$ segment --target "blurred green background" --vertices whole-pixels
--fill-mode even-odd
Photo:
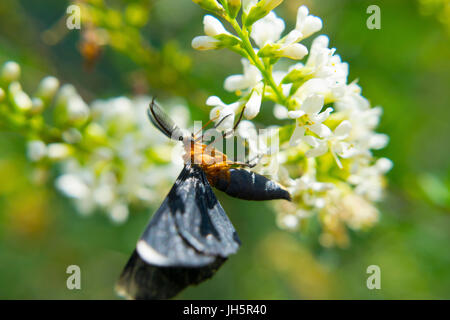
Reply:
[[[346,249],[324,248],[317,243],[318,230],[313,221],[306,235],[278,230],[271,207],[267,204],[242,201],[217,194],[238,232],[243,244],[241,250],[226,263],[213,279],[183,292],[178,298],[213,299],[450,299],[450,178],[448,137],[450,112],[450,10],[448,1],[430,0],[353,1],[333,0],[309,1],[287,0],[276,11],[292,27],[298,5],[305,4],[324,21],[323,33],[330,35],[330,43],[350,66],[350,81],[357,78],[365,96],[375,105],[383,105],[384,113],[379,131],[390,135],[390,145],[376,154],[393,159],[394,167],[388,176],[389,185],[384,202],[379,205],[381,216],[380,222],[368,232],[352,233],[350,246]],[[100,56],[91,70],[82,67],[86,63],[80,53],[80,31],[70,31],[52,45],[45,37],[46,30],[57,30],[58,20],[64,19],[68,1],[53,0],[39,1],[1,0],[0,5],[0,62],[15,60],[22,65],[22,82],[25,88],[33,88],[43,76],[51,73],[65,83],[73,83],[86,100],[138,93],[156,94],[160,99],[183,96],[190,105],[194,119],[207,119],[207,108],[202,105],[207,94],[217,94],[225,99],[233,97],[223,89],[224,77],[241,71],[239,56],[225,51],[197,52],[190,48],[191,38],[202,33],[203,10],[188,0],[108,1],[111,29],[118,12],[128,8],[128,15],[135,17],[137,27],[117,35],[117,43],[103,48]],[[85,217],[80,216],[68,200],[55,191],[52,185],[36,186],[30,183],[32,165],[26,161],[24,139],[16,133],[0,132],[0,299],[115,299],[114,284],[155,207],[135,212],[124,225],[116,226],[101,214]],[[66,287],[66,267],[72,264],[80,265],[82,274],[82,289],[70,291]],[[368,30],[366,9],[371,3],[381,7],[381,30]],[[366,268],[374,264],[381,267],[381,290],[368,290]],[[133,30],[140,30],[142,39],[148,46],[139,43]],[[270,120],[271,113],[268,107],[260,116]],[[141,17],[137,8],[145,8],[149,14]]]

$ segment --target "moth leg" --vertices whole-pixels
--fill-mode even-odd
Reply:
[[[258,154],[253,158],[243,163],[237,163],[244,167],[252,168],[256,166],[259,161],[264,155],[265,154]]]
[[[252,168],[256,166],[256,163],[243,162],[235,161],[228,161],[227,164],[230,165],[235,165],[241,167],[243,167]]]

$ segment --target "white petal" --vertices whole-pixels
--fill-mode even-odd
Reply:
[[[320,35],[314,39],[312,44],[311,47],[311,52],[317,52],[321,50],[319,49],[323,49],[328,48],[329,43],[329,39],[328,36],[324,35]]]
[[[344,120],[335,128],[334,133],[335,136],[340,139],[344,139],[347,138],[351,131],[352,127],[350,121],[346,120]]]
[[[325,121],[329,116],[330,114],[333,110],[333,108],[329,107],[325,110],[326,111],[319,113],[321,114],[315,115],[310,115],[311,120],[315,123],[321,123]]]
[[[221,116],[221,112],[223,108],[222,106],[217,106],[210,111],[210,115],[209,115],[211,120],[217,121],[219,120]]]
[[[256,137],[256,129],[254,124],[253,123],[253,122],[246,120],[244,120],[240,122],[240,123],[237,130],[239,135],[240,136],[245,139],[251,139]]]
[[[292,135],[289,142],[290,146],[296,146],[304,137],[305,132],[305,128],[302,126],[296,126]]]
[[[191,44],[194,49],[201,50],[207,50],[216,49],[221,41],[209,36],[197,36],[192,40],[192,44]]]
[[[303,141],[304,141],[309,145],[314,148],[316,148],[320,145],[321,141],[317,138],[309,135],[307,135],[303,137]]]
[[[278,119],[284,119],[288,118],[288,110],[285,106],[278,104],[277,103],[274,107],[273,112],[274,116]]]
[[[218,130],[224,130],[222,131],[233,128],[235,115],[232,109],[233,108],[226,107],[225,108],[221,110],[220,117],[216,123],[220,122],[220,123],[217,127]]]
[[[244,116],[248,119],[252,119],[259,113],[261,104],[262,98],[261,94],[256,90],[253,90],[253,91],[250,98],[246,104],[244,112]]]
[[[332,133],[332,131],[325,125],[321,123],[317,123],[319,124],[316,124],[308,126],[309,129],[316,134],[322,138],[327,137],[329,137]]]
[[[324,97],[323,95],[313,94],[305,99],[300,108],[308,114],[316,114],[322,109],[324,102]]]
[[[296,119],[301,117],[302,116],[306,114],[303,110],[296,110],[292,111],[289,111],[287,112],[287,116],[292,119]]]
[[[278,18],[272,10],[271,12],[261,19],[254,23],[252,27],[251,36],[260,49],[266,44],[275,42],[279,40],[282,33],[285,27],[283,19]]]
[[[322,21],[319,17],[313,16],[308,16],[301,30],[302,33],[305,38],[322,29]]]
[[[292,44],[297,42],[301,40],[303,36],[303,35],[299,30],[295,29],[291,31],[290,31],[286,37],[284,43],[286,45]]]
[[[328,152],[328,147],[326,143],[320,143],[318,147],[308,150],[305,154],[306,157],[318,157]]]
[[[389,171],[393,167],[393,163],[390,159],[386,158],[382,158],[378,159],[375,165],[378,171],[383,174]]]
[[[232,92],[234,91],[246,89],[247,87],[248,82],[246,80],[243,75],[232,75],[228,77],[225,80],[224,86],[225,90]]]
[[[296,29],[302,32],[305,38],[318,31],[322,28],[322,22],[320,18],[310,15],[306,6],[301,6],[298,10],[297,14]]]
[[[204,27],[204,31],[207,36],[211,36],[212,37],[221,34],[228,34],[221,22],[216,18],[210,15],[205,15],[203,21]]]
[[[388,143],[389,141],[389,136],[388,136],[385,134],[372,134],[369,140],[369,147],[372,149],[376,149],[376,150],[384,148]]]
[[[307,48],[303,45],[298,43],[293,43],[283,48],[281,51],[282,56],[285,57],[296,60],[299,60],[306,56],[308,52]]]
[[[219,97],[215,96],[210,96],[206,101],[206,105],[211,106],[223,106],[225,105]]]
[[[57,188],[67,196],[73,198],[81,199],[87,197],[91,192],[89,188],[85,183],[79,176],[72,174],[64,174],[56,179],[55,183]]]
[[[350,145],[352,144],[345,142],[337,142],[333,148],[334,152],[338,154],[340,157],[345,158],[349,158],[357,154],[357,150]]]

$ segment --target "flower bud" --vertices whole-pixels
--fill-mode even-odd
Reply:
[[[46,156],[47,152],[47,147],[43,141],[39,140],[33,140],[28,142],[27,147],[27,156],[31,161],[36,162],[40,160]]]
[[[294,43],[287,46],[284,46],[279,52],[279,53],[282,57],[291,58],[289,59],[299,60],[301,59],[308,54],[308,52],[307,48],[303,45],[299,43]]]
[[[65,142],[72,144],[77,143],[83,139],[82,135],[79,130],[78,130],[75,128],[71,128],[67,130],[66,130],[62,133],[62,137]]]
[[[227,32],[222,24],[219,20],[214,17],[210,15],[205,15],[203,21],[204,27],[204,31],[207,36],[209,36],[213,37],[217,35],[223,34],[227,34],[230,32]]]
[[[232,17],[232,19],[236,18],[241,7],[241,0],[228,0],[228,13],[231,19]]]
[[[245,20],[245,24],[246,26],[250,26],[255,22],[260,19],[264,17],[275,8],[283,2],[283,0],[261,0],[255,5],[251,8]]]
[[[118,204],[114,204],[109,213],[110,213],[110,217],[114,223],[120,224],[126,221],[128,217],[129,213],[129,210],[127,205],[123,203],[116,203]]]
[[[36,97],[31,100],[32,101],[32,105],[31,110],[30,110],[32,114],[37,114],[42,112],[44,108],[44,104],[42,100],[43,99],[37,98]]]
[[[100,144],[105,142],[107,138],[106,133],[103,127],[97,123],[93,122],[91,122],[86,128],[84,132],[84,138],[86,139],[86,143],[91,144],[89,143],[96,144]]]
[[[215,0],[192,0],[193,2],[197,4],[204,9],[215,13],[218,15],[223,16],[225,13],[225,11],[223,7]]]
[[[8,83],[11,82],[18,80],[20,77],[20,65],[13,61],[8,61],[3,65],[0,74],[1,81],[2,80]]]
[[[36,96],[44,100],[44,101],[48,101],[52,99],[56,93],[58,89],[60,84],[58,79],[54,77],[50,76],[44,77],[41,81],[37,90]]]
[[[73,153],[73,149],[70,145],[63,143],[53,143],[48,145],[48,157],[53,160],[60,160],[64,159],[68,157]]]
[[[65,84],[61,89],[56,99],[56,103],[54,113],[55,121],[61,125],[71,124],[76,125],[80,125],[86,122],[90,115],[90,109],[76,91],[74,86]]]
[[[16,90],[12,95],[12,102],[15,107],[19,110],[23,112],[29,111],[32,107],[32,101],[28,95],[23,91],[19,90]]]
[[[212,37],[208,36],[196,36],[192,41],[192,47],[197,50],[210,50],[219,48],[220,42],[220,41]]]
[[[267,44],[258,52],[258,56],[263,57],[277,58],[284,57],[296,60],[302,59],[308,52],[307,48],[303,45],[298,43],[294,43],[286,45],[276,43],[278,44]]]
[[[253,119],[259,113],[261,105],[262,100],[262,96],[259,89],[255,88],[252,92],[250,97],[248,101],[245,106],[244,115],[247,119]]]

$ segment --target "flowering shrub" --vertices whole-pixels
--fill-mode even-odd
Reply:
[[[238,130],[240,136],[249,140],[249,147],[261,160],[256,169],[259,173],[268,174],[289,189],[293,198],[292,203],[276,203],[279,225],[286,229],[300,229],[305,219],[317,213],[323,228],[321,243],[327,246],[334,245],[345,246],[348,242],[346,226],[353,229],[367,228],[377,221],[378,213],[372,202],[380,200],[384,183],[384,174],[392,168],[391,160],[385,158],[374,159],[371,150],[384,148],[388,142],[388,136],[374,132],[382,112],[381,107],[371,108],[368,100],[361,95],[361,89],[355,81],[348,83],[348,64],[342,61],[335,48],[329,48],[329,38],[325,35],[316,36],[309,49],[300,42],[321,30],[323,20],[310,14],[307,7],[301,5],[298,9],[295,28],[284,34],[285,22],[272,11],[283,1],[279,0],[244,1],[236,0],[221,1],[209,0],[193,0],[201,6],[226,21],[235,33],[226,30],[221,21],[211,15],[206,15],[203,20],[205,35],[193,38],[192,47],[198,50],[206,50],[226,48],[242,56],[243,73],[225,78],[224,88],[236,94],[237,100],[230,104],[223,103],[218,96],[210,96],[205,103],[212,107],[210,116],[218,125],[218,129],[229,130],[233,125],[235,116],[241,112],[246,119]],[[248,134],[257,128],[251,120],[257,118],[262,102],[267,100],[273,102],[273,113],[275,118],[286,121],[286,125],[277,127],[280,148],[275,152],[267,143],[267,139],[257,139],[256,135]],[[287,69],[286,63],[278,64],[281,59],[293,61]],[[236,20],[241,8],[241,24]]]
[[[36,164],[37,177],[45,177],[52,164],[58,164],[60,174],[55,181],[55,186],[64,194],[72,199],[80,213],[87,214],[99,209],[107,213],[112,220],[119,223],[127,219],[130,205],[146,205],[156,202],[164,194],[160,194],[161,186],[169,185],[176,177],[181,166],[179,159],[172,159],[172,147],[148,122],[145,115],[151,97],[142,96],[131,99],[123,97],[94,101],[88,106],[73,86],[66,84],[59,88],[59,80],[53,77],[47,77],[43,79],[32,97],[23,91],[19,82],[20,68],[16,62],[8,62],[1,68],[0,107],[0,121],[2,128],[20,132],[27,137],[27,157]],[[174,118],[180,123],[186,123],[189,117],[189,112],[185,107],[177,105],[172,108]],[[44,111],[53,106],[52,119],[44,118]]]
[[[388,136],[375,132],[382,112],[381,107],[371,108],[369,101],[361,95],[361,89],[356,82],[348,82],[348,64],[342,61],[335,48],[329,48],[329,38],[324,35],[315,36],[310,49],[300,42],[314,35],[322,28],[322,20],[310,14],[304,5],[298,9],[295,28],[285,33],[285,22],[273,11],[283,0],[220,0],[193,0],[219,18],[209,14],[203,18],[204,34],[192,40],[192,47],[199,50],[228,49],[242,56],[243,73],[226,77],[224,84],[225,90],[236,93],[236,100],[227,104],[217,96],[210,96],[205,103],[211,107],[210,116],[219,130],[230,131],[242,112],[244,119],[235,131],[247,144],[251,158],[258,159],[255,171],[270,176],[288,189],[293,197],[293,202],[282,201],[274,203],[279,226],[291,230],[303,229],[309,218],[316,216],[322,225],[321,243],[326,246],[344,246],[348,244],[347,228],[358,230],[372,226],[378,220],[378,212],[373,203],[380,200],[385,183],[385,174],[393,165],[387,158],[375,159],[371,150],[384,148],[388,141]],[[60,170],[54,186],[71,199],[81,213],[88,214],[98,209],[108,213],[114,222],[124,222],[127,218],[130,206],[159,202],[161,186],[172,184],[179,171],[181,157],[171,157],[174,146],[148,123],[145,112],[151,97],[143,96],[132,98],[121,97],[94,101],[88,105],[71,85],[60,86],[58,79],[51,77],[44,78],[33,95],[26,94],[19,83],[20,67],[16,62],[6,62],[0,72],[0,125],[13,131],[21,132],[28,140],[27,156],[36,165],[37,177],[45,177],[49,169],[56,164]],[[257,135],[257,128],[263,127],[257,122],[262,104],[268,100],[273,108],[273,124],[267,127],[269,135]],[[168,112],[181,127],[187,127],[189,112],[184,106],[176,105]],[[228,31],[218,18],[227,21]]]

